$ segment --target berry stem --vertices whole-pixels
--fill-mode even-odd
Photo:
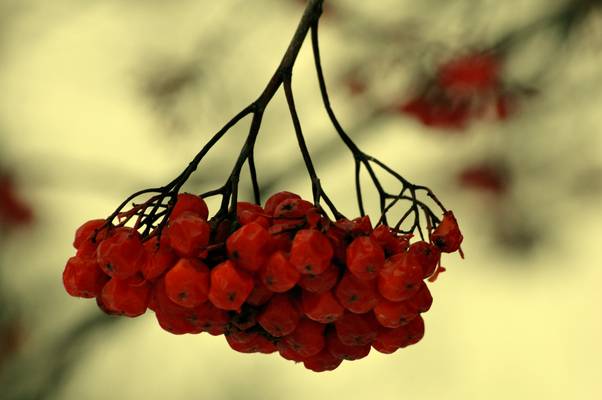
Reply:
[[[321,63],[318,32],[318,21],[311,26],[311,40],[316,72],[324,107],[333,126],[340,138],[353,155],[355,163],[355,182],[357,201],[360,215],[365,215],[364,204],[361,185],[361,167],[365,168],[379,195],[379,203],[381,214],[378,222],[388,225],[387,212],[401,200],[409,200],[411,204],[410,208],[396,225],[398,229],[410,212],[414,214],[414,222],[408,231],[418,229],[420,236],[424,237],[420,223],[420,209],[422,209],[427,220],[427,225],[432,226],[439,222],[436,216],[428,206],[417,199],[416,194],[418,190],[423,191],[445,212],[445,208],[430,189],[424,186],[416,185],[410,182],[384,163],[376,158],[361,151],[346,132],[338,120],[332,108]],[[403,185],[398,195],[389,193],[384,188],[371,163],[373,163],[398,180]],[[403,196],[407,190],[411,193],[411,197]],[[391,203],[387,204],[387,199],[391,199]]]

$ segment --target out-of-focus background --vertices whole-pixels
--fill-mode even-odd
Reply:
[[[429,186],[457,216],[464,234],[465,261],[456,255],[445,258],[447,270],[431,288],[435,304],[425,316],[427,334],[420,343],[387,356],[374,351],[366,359],[344,363],[334,372],[316,374],[273,355],[236,354],[222,338],[205,334],[176,336],[160,329],[151,311],[136,319],[108,317],[90,300],[70,298],[62,288],[61,273],[71,254],[74,230],[85,220],[107,216],[132,191],[165,183],[181,171],[209,137],[260,93],[277,65],[302,12],[305,2],[292,0],[157,1],[0,0],[0,399],[367,399],[529,399],[598,399],[602,397],[602,312],[600,239],[602,186],[602,51],[602,7],[597,0],[538,0],[497,2],[488,0],[363,2],[328,0],[320,27],[323,64],[335,111],[359,146],[388,163],[410,180]],[[347,216],[358,212],[349,190],[353,182],[353,162],[328,123],[320,98],[309,46],[305,43],[293,74],[298,109],[323,186]],[[256,163],[265,197],[279,190],[292,190],[310,198],[310,186],[301,163],[283,94],[279,93],[268,108],[257,145]],[[223,183],[248,129],[245,122],[227,136],[200,167],[186,189],[200,193]],[[461,95],[442,90],[441,70],[451,62],[471,63],[474,55],[486,54],[495,71],[495,83]],[[240,198],[251,200],[248,181],[242,181]]]

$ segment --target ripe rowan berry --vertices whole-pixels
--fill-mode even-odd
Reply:
[[[347,258],[347,267],[352,274],[356,277],[363,280],[370,280],[374,279],[378,276],[378,272],[383,265],[385,260],[385,255],[381,246],[374,240],[367,236],[363,236],[355,238],[348,247],[346,252]]]
[[[98,232],[106,225],[106,220],[102,219],[95,219],[86,222],[77,229],[74,238],[73,245],[75,249],[79,249],[86,241],[90,241],[96,232]],[[95,243],[99,242],[106,237],[106,230],[103,236],[97,237]]]
[[[418,313],[422,313],[427,312],[430,308],[433,302],[433,298],[426,283],[423,282],[418,292],[411,297],[405,301]]]
[[[209,268],[203,263],[195,259],[181,259],[165,274],[165,289],[168,297],[175,303],[181,306],[189,308],[193,308],[207,301],[209,289]]]
[[[338,359],[349,360],[357,360],[368,356],[371,348],[371,344],[359,345],[348,345],[343,343],[339,338],[335,330],[330,330],[327,335],[326,343],[326,347],[329,353]]]
[[[133,229],[132,228],[115,228],[111,233],[111,235],[100,243],[97,248],[97,260],[100,266],[105,273],[110,276],[119,279],[127,279],[140,271],[145,260],[145,251],[138,232]]]
[[[288,335],[294,331],[301,317],[301,313],[296,306],[291,300],[288,295],[279,294],[272,297],[266,307],[257,318],[258,323],[271,335],[275,337],[280,337]]]
[[[141,316],[146,310],[148,305],[150,294],[150,286],[146,284],[138,286],[129,286],[124,280],[113,278],[104,285],[101,294],[101,299],[104,306],[112,312],[131,317]]]
[[[217,307],[224,310],[239,310],[252,291],[254,285],[253,278],[243,271],[239,270],[232,261],[228,260],[221,263],[212,269],[210,275],[210,281],[209,300]]]
[[[187,193],[178,194],[176,202],[171,212],[169,219],[170,221],[175,219],[179,217],[185,213],[191,213],[206,221],[209,215],[208,208],[204,200],[199,196],[193,194]]]
[[[290,263],[285,254],[281,251],[275,251],[270,257],[260,271],[260,276],[263,283],[267,288],[273,292],[281,293],[287,291],[295,286],[299,280],[301,276],[300,272],[296,269],[294,265]]]
[[[359,346],[371,344],[374,339],[377,335],[380,326],[372,313],[358,314],[347,312],[334,322],[337,336],[343,344],[351,346]]]
[[[323,273],[319,274],[302,274],[298,284],[298,286],[309,292],[320,293],[331,290],[337,283],[340,272],[339,268],[335,264],[331,263]]]
[[[404,236],[399,237],[392,232],[388,226],[381,224],[374,229],[370,237],[380,245],[383,249],[387,257],[393,255],[406,251],[408,247],[409,243],[409,239]]]
[[[168,296],[166,292],[164,278],[162,277],[156,281],[152,289],[149,301],[149,308],[153,309],[157,320],[161,328],[173,334],[180,335],[190,333],[199,333],[203,331],[202,323],[204,325],[203,316],[200,312],[201,309],[207,302],[194,309],[187,308],[180,306],[172,301]]]
[[[342,306],[351,312],[361,314],[366,313],[374,308],[378,301],[378,294],[377,294],[375,281],[367,281],[359,279],[347,271],[341,279],[336,288],[336,296]]]
[[[409,301],[399,302],[393,302],[382,298],[373,310],[376,318],[381,325],[388,328],[396,328],[406,324],[413,319],[418,316],[418,312],[415,307],[410,304]]]
[[[439,249],[429,243],[423,241],[419,241],[412,244],[408,249],[406,260],[407,263],[418,265],[421,269],[423,279],[432,275],[440,260],[441,253]]]
[[[302,362],[306,357],[300,355],[295,351],[287,344],[283,340],[279,340],[276,345],[279,353],[281,357],[287,360],[297,362]]]
[[[342,363],[342,359],[336,357],[326,350],[324,350],[319,353],[313,356],[307,358],[303,360],[304,367],[315,372],[321,372],[330,371],[335,369]]]
[[[230,321],[230,317],[227,312],[216,307],[210,302],[205,302],[187,312],[185,318],[192,326],[197,327],[204,332],[206,332],[214,336],[224,334],[227,325]]]
[[[275,352],[277,349],[275,345],[266,338],[257,332],[251,332],[239,331],[237,332],[232,332],[226,335],[226,339],[231,348],[242,353],[256,353],[258,352],[267,354]]]
[[[319,231],[313,230],[299,230],[293,240],[289,261],[303,274],[319,274],[325,271],[330,264],[333,254],[333,250],[327,237]]]
[[[451,253],[459,250],[463,237],[460,231],[455,217],[452,211],[446,211],[441,222],[431,234],[431,242],[441,250],[442,252]]]
[[[282,338],[281,341],[293,351],[303,358],[307,358],[319,353],[324,348],[325,344],[324,333],[325,325],[313,321],[305,318],[302,318],[298,323],[296,329],[290,334]]]
[[[344,308],[337,300],[331,291],[327,291],[320,293],[314,293],[303,290],[301,300],[302,309],[305,315],[312,320],[325,324],[330,323],[342,316],[344,312]]]
[[[477,91],[486,91],[494,89],[498,83],[500,71],[500,60],[492,54],[480,53],[476,54],[471,54],[454,59],[440,66],[437,75],[438,84],[443,88],[451,92],[457,96],[464,96],[469,95]]]
[[[271,248],[271,237],[267,230],[262,226],[255,222],[251,222],[235,231],[227,240],[226,244],[229,257],[236,262],[237,266],[248,271],[252,272],[256,271],[267,262]]]
[[[290,232],[275,233],[270,229],[269,231],[271,235],[272,251],[281,251],[287,253],[289,253],[292,246],[292,236]]]
[[[282,191],[274,194],[268,198],[265,204],[264,208],[266,215],[273,216],[276,209],[279,204],[283,201],[287,199],[302,199],[299,195],[286,191]]]
[[[301,218],[305,217],[307,213],[315,208],[313,204],[305,200],[298,198],[289,198],[280,202],[276,208],[273,214],[274,218],[285,219],[294,219]]]
[[[195,214],[188,212],[184,212],[169,222],[163,233],[169,240],[169,244],[174,251],[181,257],[196,257],[202,255],[208,245],[210,237],[210,226],[204,219]]]
[[[274,294],[263,282],[259,277],[255,277],[254,281],[254,285],[253,289],[246,300],[246,303],[253,306],[260,306],[268,302]]]
[[[109,277],[103,273],[95,259],[91,258],[84,258],[75,256],[70,258],[67,262],[62,276],[65,289],[71,296],[86,298],[93,298],[98,296]]]
[[[401,253],[389,258],[381,270],[377,281],[379,293],[388,300],[393,301],[402,301],[407,299],[417,292],[422,282],[423,273],[421,267],[414,263],[409,263],[405,253]]]
[[[146,254],[145,262],[142,267],[142,274],[146,280],[153,280],[160,276],[175,264],[177,257],[175,253],[167,246],[159,243],[158,237],[154,237],[144,243]]]
[[[237,220],[240,225],[246,225],[252,222],[257,223],[265,228],[269,228],[270,222],[261,206],[247,202],[237,202]]]

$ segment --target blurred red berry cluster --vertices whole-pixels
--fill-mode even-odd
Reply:
[[[9,174],[3,174],[0,170],[0,227],[3,226],[8,227],[22,225],[29,223],[33,218],[33,214],[29,205],[18,195],[14,181]]]
[[[472,119],[493,115],[496,119],[505,120],[514,106],[511,94],[505,88],[501,78],[502,64],[501,58],[492,52],[487,53],[472,53],[451,60],[442,64],[438,67],[434,77],[419,94],[399,106],[399,111],[414,117],[425,125],[450,129],[464,129]]]
[[[76,231],[74,245],[78,253],[68,260],[63,275],[64,288],[72,296],[96,299],[99,307],[107,313],[136,317],[151,308],[162,328],[174,334],[207,332],[212,335],[224,335],[231,348],[242,353],[278,353],[285,359],[301,362],[312,371],[334,370],[344,360],[354,360],[366,357],[372,348],[384,353],[390,353],[419,341],[424,335],[424,322],[420,314],[429,310],[433,300],[424,279],[433,278],[441,271],[440,258],[442,252],[454,252],[460,249],[462,236],[452,212],[446,212],[440,224],[431,232],[430,241],[411,241],[411,235],[399,235],[384,224],[373,228],[369,217],[332,221],[311,203],[290,192],[280,192],[270,197],[263,207],[245,202],[238,202],[236,223],[230,227],[228,220],[208,221],[208,208],[202,198],[191,194],[180,194],[160,237],[143,238],[133,228],[109,226],[104,220],[89,220]]]

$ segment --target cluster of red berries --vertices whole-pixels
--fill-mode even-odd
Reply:
[[[451,60],[439,66],[435,77],[423,92],[400,106],[399,111],[413,116],[425,125],[451,129],[462,129],[467,126],[471,118],[476,118],[492,114],[500,120],[506,119],[512,107],[513,98],[503,85],[501,78],[501,61],[496,55],[489,53],[474,53]]]
[[[424,322],[420,314],[429,310],[433,299],[424,280],[441,272],[440,253],[458,251],[463,239],[453,214],[446,212],[442,221],[431,233],[430,242],[418,241],[410,244],[411,235],[399,235],[384,224],[373,228],[368,217],[332,222],[311,203],[290,192],[280,192],[269,198],[264,207],[246,202],[238,203],[236,224],[208,219],[208,209],[201,197],[181,193],[159,238],[157,234],[144,240],[136,230],[126,227],[112,227],[103,220],[88,221],[76,231],[74,245],[78,254],[69,259],[63,274],[64,286],[70,295],[96,299],[100,308],[107,313],[136,317],[152,309],[161,327],[174,334],[207,332],[212,335],[224,334],[230,346],[240,352],[278,353],[286,359],[304,363],[305,367],[314,371],[333,370],[343,361],[366,357],[372,348],[385,354],[418,342],[424,335]]]

